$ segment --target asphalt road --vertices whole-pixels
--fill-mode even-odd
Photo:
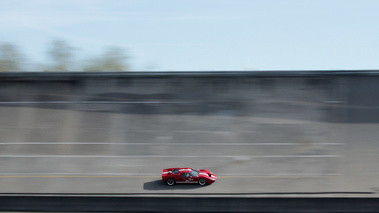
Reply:
[[[263,194],[276,193],[304,193],[308,194],[317,193],[353,195],[363,193],[375,196],[379,188],[377,181],[379,171],[376,164],[378,160],[376,139],[379,127],[375,124],[335,124],[309,121],[282,119],[266,117],[237,117],[217,115],[211,116],[134,115],[32,108],[21,108],[3,107],[1,111],[4,115],[1,121],[0,154],[0,192],[5,193],[147,193],[151,194],[168,193],[202,194],[213,193],[229,194],[238,193]],[[194,185],[179,185],[172,187],[165,186],[160,178],[162,169],[170,167],[188,167],[209,169],[220,178],[213,184],[205,187]],[[12,119],[13,114],[18,116]]]
[[[338,151],[344,145],[335,143],[327,144],[313,144],[328,147],[328,153],[299,154],[293,151],[298,144],[294,143],[242,143],[228,144],[206,143],[120,143],[98,142],[94,143],[72,142],[8,142],[0,144],[1,148],[0,155],[1,160],[0,187],[2,192],[7,193],[206,193],[275,193],[344,192],[348,194],[360,192],[372,192],[368,190],[362,190],[355,187],[346,187],[340,181],[344,174],[338,172],[338,162],[344,157]],[[165,186],[160,177],[161,169],[168,167],[182,167],[189,166],[195,168],[205,168],[214,172],[219,178],[214,184],[204,187],[193,185],[179,185],[172,187]]]

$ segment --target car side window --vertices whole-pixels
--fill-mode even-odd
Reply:
[[[182,176],[183,178],[190,177],[190,174],[188,173],[182,173]]]

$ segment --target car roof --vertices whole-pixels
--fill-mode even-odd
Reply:
[[[170,168],[167,170],[173,170],[177,169],[182,170],[190,170],[193,168],[187,167],[177,167],[175,168]]]

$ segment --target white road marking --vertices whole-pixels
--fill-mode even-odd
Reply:
[[[122,145],[145,146],[149,146],[154,145],[159,146],[163,145],[178,146],[288,146],[301,145],[301,143],[131,143],[109,142],[0,142],[0,145]],[[313,145],[344,145],[344,143],[310,143]]]
[[[16,176],[25,175],[31,176],[32,175],[70,175],[87,176],[158,176],[156,177],[161,176],[157,174],[159,173],[0,173],[0,175]]]
[[[6,102],[2,101],[1,103],[0,101],[0,105],[3,104],[7,105],[8,104],[56,104],[178,104],[193,103],[191,102],[169,101],[12,101]]]
[[[158,174],[160,173],[0,173],[0,176],[50,176],[48,175],[55,176],[147,176],[160,178],[162,176]],[[342,174],[335,173],[317,174],[297,174],[293,173],[279,174],[257,174],[235,173],[237,174],[230,173],[226,173],[222,174],[222,173],[217,175],[217,177],[265,177],[269,176],[276,177],[282,177],[286,176],[287,177],[294,176],[298,177],[321,176],[338,176]]]
[[[158,155],[134,156],[129,155],[127,156],[113,156],[91,155],[0,155],[0,158],[235,158],[239,159],[240,158],[244,159],[253,158],[336,158],[343,157],[343,155],[273,155],[253,156],[208,156],[210,155],[202,156],[163,156]]]

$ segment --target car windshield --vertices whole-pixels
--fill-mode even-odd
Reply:
[[[191,173],[190,171],[191,176],[196,177],[199,175],[199,172],[193,169],[191,169]]]

